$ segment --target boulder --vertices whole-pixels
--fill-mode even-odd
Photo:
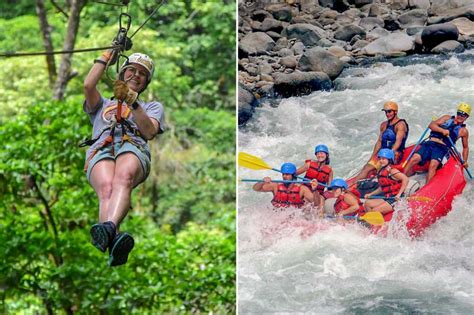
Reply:
[[[401,32],[389,34],[372,42],[361,49],[361,53],[367,55],[376,55],[395,56],[399,56],[401,52],[405,52],[410,51],[414,49],[414,38],[406,34]]]
[[[254,20],[258,21],[263,22],[265,18],[272,18],[272,15],[268,12],[264,10],[255,10],[257,11],[253,12],[251,16],[252,20]]]
[[[328,52],[329,52],[335,56],[339,58],[341,57],[350,55],[349,53],[345,51],[342,47],[338,46],[332,46],[328,48]]]
[[[290,74],[278,73],[274,74],[274,91],[278,94],[284,97],[298,96],[301,95],[308,94],[316,90],[328,90],[332,88],[332,82],[328,76],[328,75],[322,72],[304,72],[296,71]]]
[[[400,29],[400,25],[396,17],[394,16],[389,16],[384,19],[384,28],[388,30],[389,31],[395,31],[399,29]]]
[[[428,18],[428,14],[426,10],[422,9],[414,9],[402,14],[398,17],[398,21],[401,27],[405,29],[410,27],[423,26],[426,24]]]
[[[463,17],[452,20],[451,23],[453,24],[458,28],[459,34],[469,36],[473,36],[474,34],[474,22],[464,17]]]
[[[281,58],[279,63],[287,68],[295,69],[297,67],[298,63],[298,62],[295,56],[287,56],[282,58]]]
[[[403,10],[407,8],[408,6],[408,0],[387,0],[385,1],[391,10]]]
[[[283,30],[282,35],[286,36],[289,39],[293,38],[299,40],[306,46],[313,46],[317,44],[319,40],[325,37],[325,31],[319,27],[309,24],[294,24],[289,26]]]
[[[280,21],[278,21],[272,18],[265,18],[261,24],[260,26],[260,30],[265,31],[273,31],[279,33],[283,30],[282,22]]]
[[[292,50],[288,48],[284,48],[282,49],[277,52],[279,57],[293,56],[294,54]]]
[[[239,83],[238,92],[238,124],[241,125],[248,121],[252,117],[254,110],[254,108],[258,103],[255,97],[251,92],[247,90]]]
[[[366,38],[367,40],[371,40],[372,41],[382,37],[384,37],[390,34],[390,32],[383,28],[375,27],[377,28],[375,28],[367,33]]]
[[[413,8],[424,9],[426,10],[430,8],[431,5],[430,0],[409,0],[409,6]]]
[[[384,17],[389,15],[390,14],[390,10],[386,5],[378,3],[376,3],[371,5],[369,11],[368,16],[371,17]]]
[[[291,50],[292,49],[295,55],[300,55],[304,53],[305,47],[303,43],[299,41],[298,41],[292,46]]]
[[[350,1],[353,2],[356,7],[361,7],[365,5],[370,4],[374,2],[374,0],[354,0]]]
[[[249,33],[240,41],[239,46],[239,52],[242,52],[242,56],[253,55],[257,55],[264,54],[272,49],[276,45],[272,38],[265,33],[261,32],[256,32],[254,33]]]
[[[359,35],[365,37],[366,33],[364,29],[361,27],[356,25],[350,24],[342,26],[334,33],[334,38],[340,40],[346,41],[350,41],[355,35]]]
[[[365,17],[367,18],[362,18],[359,22],[359,26],[366,30],[367,31],[369,31],[377,27],[377,26],[383,28],[384,26],[384,22],[382,19],[375,17]]]
[[[302,56],[299,61],[298,68],[303,71],[310,71],[323,72],[327,74],[331,79],[334,79],[342,72],[344,65],[338,58],[326,50],[320,47],[316,47],[306,51]]]
[[[455,25],[451,23],[445,23],[441,24],[431,25],[425,27],[421,35],[422,43],[427,49],[431,49],[443,42],[449,40],[457,40],[459,35],[459,31]]]
[[[464,51],[464,46],[460,43],[458,41],[452,40],[448,40],[438,45],[432,49],[431,48],[431,53],[441,54],[456,53],[460,53]]]
[[[293,16],[293,15],[292,11],[290,7],[284,4],[271,4],[266,7],[266,10],[272,14],[275,19],[282,21],[290,22]]]

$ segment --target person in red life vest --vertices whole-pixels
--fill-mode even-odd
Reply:
[[[377,155],[382,169],[378,171],[377,176],[379,187],[372,192],[365,195],[366,201],[364,205],[367,212],[373,211],[377,211],[383,214],[393,211],[393,206],[396,201],[398,201],[404,192],[408,184],[408,177],[402,172],[403,168],[400,166],[393,166],[395,155],[393,151],[389,149],[381,149]],[[382,199],[368,199],[372,196],[375,196],[382,193],[386,200]]]
[[[451,143],[448,138],[449,137],[454,144],[461,137],[463,149],[461,156],[465,162],[464,167],[468,167],[467,161],[469,152],[468,140],[469,134],[465,122],[471,113],[471,106],[466,103],[460,103],[457,108],[456,116],[445,115],[430,123],[429,127],[431,131],[428,141],[423,142],[418,150],[408,163],[405,169],[408,176],[413,174],[412,169],[415,164],[423,164],[430,161],[427,177],[427,183],[431,180],[441,165],[443,158],[447,157]]]
[[[296,174],[297,176],[305,172],[305,179],[316,180],[321,184],[328,184],[332,181],[333,177],[333,169],[329,166],[330,162],[329,151],[328,147],[324,144],[318,144],[315,148],[315,152],[316,160],[306,160],[304,166],[297,169]],[[322,196],[325,186],[319,184],[317,187],[318,193]]]
[[[311,181],[311,189],[302,184],[294,183],[278,183],[272,182],[270,177],[265,177],[263,182],[256,183],[253,187],[254,190],[258,192],[272,192],[274,196],[272,200],[272,205],[278,208],[287,207],[301,207],[306,203],[311,203],[317,207],[320,202],[320,196],[317,189],[317,181]],[[281,167],[281,171],[283,180],[292,181],[296,180],[296,166],[292,163],[284,163]]]
[[[336,178],[332,180],[327,190],[333,190],[336,200],[334,204],[334,209],[336,216],[357,215],[364,215],[365,211],[364,207],[357,192],[348,190],[348,185],[344,179],[340,178]]]
[[[381,167],[376,157],[380,149],[390,149],[394,151],[395,155],[395,159],[394,164],[398,164],[402,157],[409,131],[409,127],[406,121],[398,117],[398,104],[392,101],[388,101],[384,103],[382,111],[384,110],[387,120],[381,123],[379,137],[374,147],[373,152],[369,161],[355,178],[359,180],[367,178],[370,171],[375,170],[379,170]]]

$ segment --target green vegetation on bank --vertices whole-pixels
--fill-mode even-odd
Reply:
[[[167,132],[151,142],[152,170],[149,179],[133,193],[132,209],[121,228],[135,235],[136,245],[128,264],[112,269],[106,266],[107,255],[103,255],[89,243],[89,227],[97,221],[98,203],[95,194],[87,182],[83,169],[85,150],[77,147],[78,142],[91,135],[92,126],[82,110],[82,81],[100,52],[74,54],[71,68],[79,74],[69,82],[64,101],[53,101],[44,57],[0,58],[0,72],[4,79],[0,81],[0,142],[0,249],[4,263],[0,265],[0,310],[4,313],[130,313],[141,314],[210,312],[235,313],[235,18],[235,3],[227,1],[205,2],[189,0],[167,3],[133,39],[133,49],[125,54],[140,51],[151,56],[156,64],[155,77],[142,98],[158,100],[165,105]],[[0,5],[0,45],[2,51],[43,51],[36,13],[28,0],[14,2],[7,13]],[[76,48],[108,46],[116,33],[119,9],[90,1],[82,12]],[[47,2],[47,8],[55,50],[62,49],[66,19]],[[131,1],[129,12],[133,19],[132,33],[154,8],[154,1]],[[111,82],[104,78],[98,87],[106,97],[112,93]],[[56,67],[62,58],[56,55]]]

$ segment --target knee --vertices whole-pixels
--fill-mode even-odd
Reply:
[[[100,183],[96,191],[98,196],[99,200],[108,200],[110,197],[112,193],[112,182],[110,181],[104,181]]]
[[[128,172],[119,172],[115,174],[115,175],[113,183],[114,186],[120,186],[131,187],[133,186],[134,178],[133,174],[132,174]]]

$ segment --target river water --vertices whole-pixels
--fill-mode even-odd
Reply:
[[[270,207],[271,193],[255,193],[250,183],[238,183],[238,314],[280,313],[339,314],[474,314],[474,185],[468,182],[463,194],[455,199],[452,211],[428,229],[421,239],[411,240],[402,233],[382,237],[369,234],[355,223],[344,226],[329,222],[318,222],[309,224],[302,213],[295,211],[293,219],[285,220],[289,213],[275,212]],[[380,110],[385,100],[394,100],[400,104],[399,117],[406,119],[410,126],[409,143],[416,142],[433,117],[455,113],[456,106],[461,100],[474,105],[474,50],[459,55],[444,57],[414,57],[378,62],[362,67],[347,68],[336,81],[334,91],[315,92],[308,96],[291,98],[258,108],[252,120],[238,132],[239,151],[256,155],[275,168],[288,161],[301,166],[305,159],[312,158],[315,144],[326,143],[331,150],[331,164],[337,177],[347,177],[369,160],[378,133],[378,129],[385,116]],[[239,178],[262,178],[266,176],[281,180],[281,174],[271,171],[256,171],[239,167]],[[472,134],[469,143],[471,150],[469,161],[471,173],[474,173],[474,127],[474,122],[471,118],[466,121]]]

